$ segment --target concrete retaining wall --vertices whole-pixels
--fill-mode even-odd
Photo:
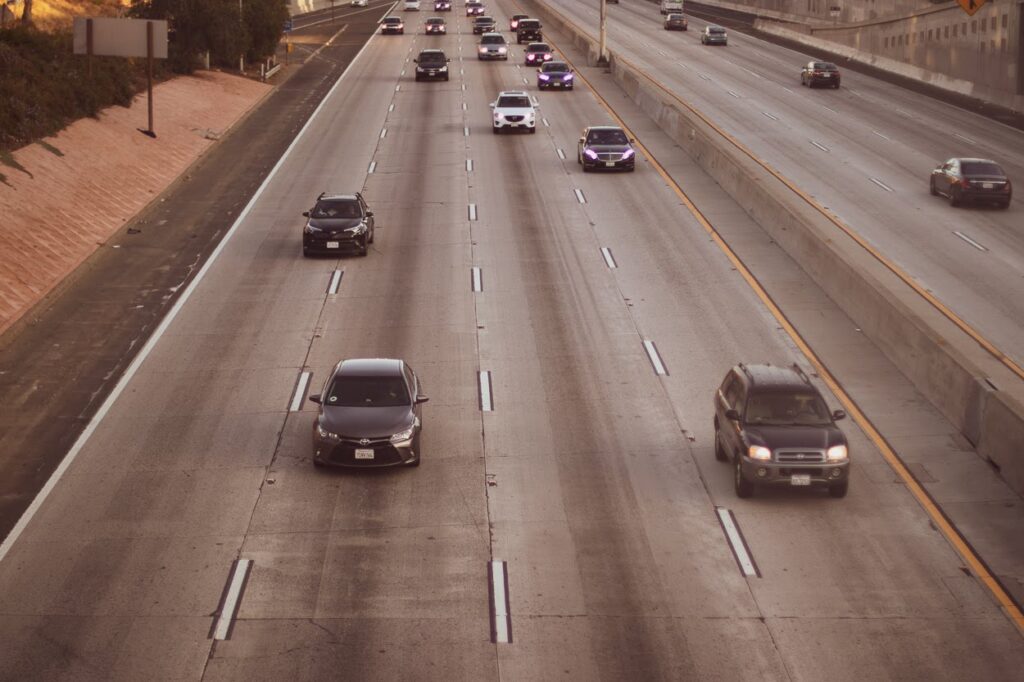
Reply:
[[[934,405],[976,446],[978,453],[993,463],[1016,492],[1024,493],[1024,387],[1018,378],[951,323],[848,235],[825,213],[805,199],[692,107],[669,93],[613,51],[609,55],[612,74],[628,96],[715,179],[864,331]],[[556,26],[594,64],[597,56],[597,41],[557,12],[535,0],[526,3],[546,24]],[[990,379],[1000,391],[985,380]]]

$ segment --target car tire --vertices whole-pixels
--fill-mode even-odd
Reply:
[[[840,498],[844,498],[847,494],[849,486],[849,480],[847,479],[841,482],[828,485],[828,493],[830,497],[839,499]]]
[[[364,241],[363,245],[359,248],[358,254],[360,257],[364,257],[368,256],[369,248],[368,241]]]
[[[313,460],[313,464],[315,468],[322,469],[326,468],[326,464],[314,458]]]
[[[961,199],[958,191],[953,187],[948,194],[949,202],[951,207],[958,207],[961,203]]]
[[[735,462],[734,473],[734,487],[737,497],[746,499],[754,496],[754,483],[746,478],[742,472],[742,461],[741,457],[737,457]]]
[[[934,177],[931,177],[929,183],[929,189],[931,197],[940,195],[936,188],[935,183]]]
[[[1009,208],[1011,202],[1010,201],[1006,201],[999,204],[998,203],[998,208],[1002,210],[1005,210]]]
[[[840,85],[838,82],[834,84],[833,88],[835,89],[839,89]]]
[[[415,78],[416,83],[417,82],[419,82],[422,80],[418,73]]]
[[[374,243],[375,235],[375,228],[370,230],[370,232],[368,236],[368,241],[369,245]]]
[[[536,127],[533,127],[529,129],[529,133],[531,134],[535,134],[536,132]]]
[[[716,423],[714,434],[714,452],[716,460],[722,462],[727,462],[728,458],[721,444],[720,435],[720,431]]]
[[[422,458],[418,457],[417,458],[414,462],[408,464],[407,466],[410,467],[419,467],[420,465],[421,459]]]
[[[492,131],[494,135],[496,135],[500,134],[500,128],[497,126],[492,126]]]

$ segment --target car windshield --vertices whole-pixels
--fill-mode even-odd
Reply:
[[[427,20],[427,23],[437,25],[444,24],[444,20],[440,18],[432,18]]]
[[[546,62],[541,68],[542,72],[566,72],[569,70],[567,64],[560,62]]]
[[[494,19],[490,17],[479,17],[475,19],[475,23],[480,25],[493,23]]]
[[[410,405],[410,399],[404,380],[400,377],[340,376],[335,379],[327,393],[324,405],[346,407],[392,407]]]
[[[383,23],[388,24],[396,24],[401,23],[401,19],[394,17],[388,17],[383,20]]]
[[[520,96],[503,96],[498,99],[497,106],[500,108],[528,108],[531,106],[530,101],[528,96]]]
[[[725,29],[723,28],[712,27],[708,29],[708,33],[711,34],[725,34]]]
[[[837,70],[837,68],[834,64],[828,63],[814,63],[812,68],[816,70],[833,71]]]
[[[1003,176],[1004,172],[997,164],[990,162],[968,161],[964,161],[961,165],[962,172],[967,175],[988,175]]]
[[[625,145],[629,143],[626,134],[621,130],[613,129],[611,130],[593,130],[588,134],[587,143],[595,145]]]
[[[539,28],[540,26],[539,22],[535,20],[528,20],[524,19],[519,21],[517,28],[524,29],[528,29]]]
[[[746,422],[751,424],[820,426],[830,424],[831,418],[827,406],[818,395],[810,393],[792,393],[776,392],[772,393],[753,394],[748,400],[745,418]]]
[[[351,200],[319,200],[311,213],[311,217],[326,219],[349,219],[361,217],[361,211],[358,202]]]
[[[481,40],[481,44],[506,44],[504,37],[500,35],[485,35]]]
[[[549,45],[539,43],[527,45],[527,52],[538,53],[545,53],[550,51]]]
[[[683,19],[683,15],[679,14],[670,14],[669,16],[668,14],[668,19],[674,21],[682,20]]]
[[[421,53],[418,58],[420,63],[444,63],[446,59],[442,53]]]

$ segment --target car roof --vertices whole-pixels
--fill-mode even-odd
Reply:
[[[739,364],[740,372],[746,375],[752,385],[758,390],[780,390],[799,389],[803,391],[808,389],[815,390],[805,375],[791,367],[783,367],[766,364]]]
[[[498,97],[509,96],[524,96],[528,97],[528,93],[524,91],[502,91],[498,93]]]
[[[537,49],[542,48],[546,50],[550,50],[551,48],[549,44],[542,42],[532,42],[528,43],[526,49],[534,48]]]
[[[419,55],[432,54],[439,54],[443,56],[445,54],[444,51],[438,48],[429,48],[420,51]]]
[[[955,161],[962,162],[991,163],[996,165],[1000,165],[994,161],[989,159],[968,157],[953,157]]]
[[[400,22],[403,20],[399,17],[395,16],[387,16],[381,21],[386,22],[394,23],[396,22]]]
[[[589,126],[588,129],[590,131],[624,131],[621,127],[617,126],[605,125],[599,125],[595,126]]]
[[[357,201],[357,195],[353,194],[336,194],[324,192],[324,193],[317,197],[317,201],[324,200],[340,200]]]
[[[359,358],[343,360],[336,366],[334,376],[402,376],[403,361],[398,359],[382,358]]]
[[[496,32],[486,32],[481,35],[481,40],[486,37],[497,37],[502,38],[503,41],[504,39],[504,35],[500,33]]]

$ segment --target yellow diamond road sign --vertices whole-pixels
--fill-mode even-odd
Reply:
[[[967,14],[972,16],[985,4],[987,0],[957,0],[960,5]]]

